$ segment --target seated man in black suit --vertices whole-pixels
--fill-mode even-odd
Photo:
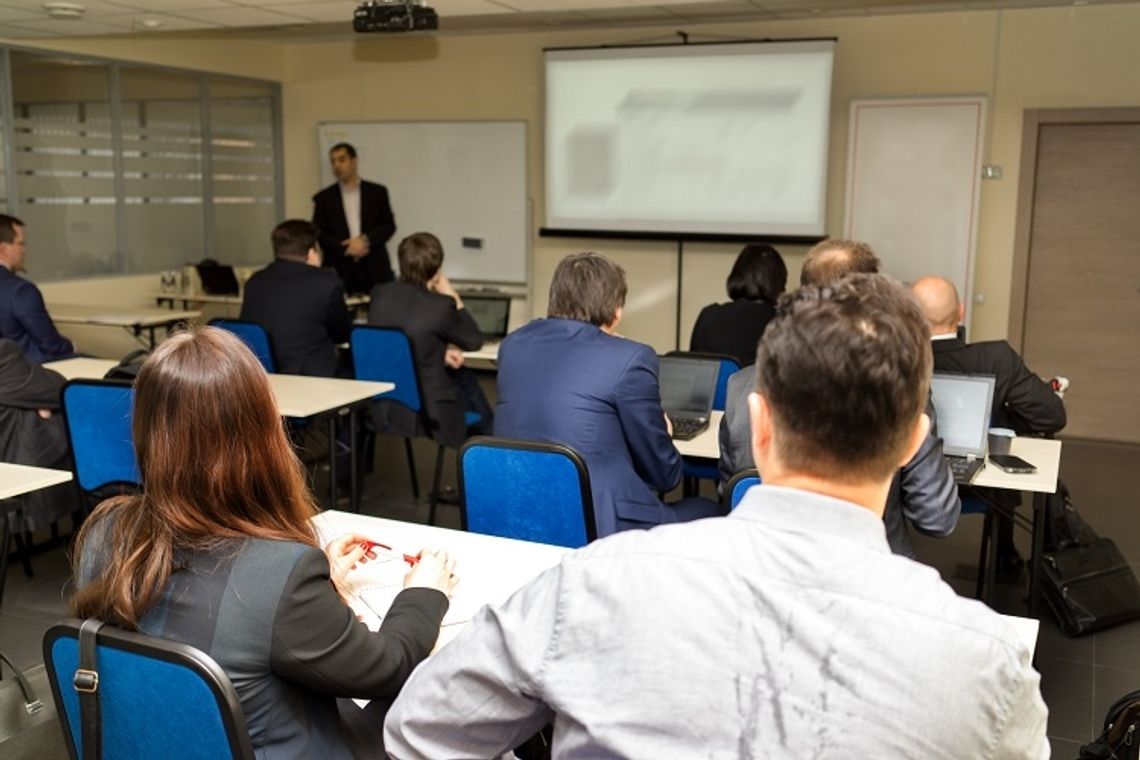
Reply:
[[[1033,373],[1006,341],[990,341],[968,344],[958,337],[958,325],[964,317],[965,309],[952,282],[940,276],[927,276],[916,281],[911,288],[931,327],[935,371],[994,375],[995,381],[991,418],[991,426],[1010,428],[1019,434],[1051,434],[1059,431],[1066,425],[1066,413],[1063,403],[1050,384]],[[1012,521],[999,512],[997,525],[998,573],[1007,576],[1017,576],[1023,564],[1013,544]],[[1009,490],[971,488],[971,492],[1008,510],[1017,507],[1021,495]]]
[[[345,303],[343,284],[334,272],[321,269],[322,256],[317,242],[318,232],[317,226],[305,220],[288,220],[276,226],[271,236],[275,258],[272,264],[252,276],[246,284],[240,318],[260,324],[267,330],[273,345],[278,373],[330,377],[337,376],[336,344],[347,342],[352,320]]]
[[[937,537],[946,537],[956,528],[960,515],[961,504],[953,477],[942,456],[942,440],[936,435],[933,405],[928,401],[924,412],[931,420],[931,427],[918,450],[908,463],[901,468],[892,481],[883,518],[890,547],[894,553],[914,557],[914,550],[909,537],[908,523],[922,534]],[[744,368],[729,380],[725,414],[720,427],[720,472],[725,481],[739,470],[753,467],[747,404],[747,397],[756,382],[755,366]],[[881,264],[868,244],[849,240],[829,239],[818,244],[809,251],[801,271],[801,285],[826,286],[851,273],[877,274]]]
[[[376,285],[371,292],[369,324],[400,328],[410,338],[422,385],[421,391],[429,418],[436,423],[435,440],[449,446],[458,446],[467,438],[468,430],[464,417],[466,411],[478,412],[482,419],[473,429],[479,432],[491,431],[492,411],[472,373],[462,366],[462,350],[478,350],[482,345],[482,336],[474,319],[464,307],[463,301],[441,269],[444,253],[440,241],[431,233],[419,232],[404,238],[398,248],[399,282]],[[400,405],[379,403],[375,410],[379,428],[407,435],[415,433],[415,421]]]

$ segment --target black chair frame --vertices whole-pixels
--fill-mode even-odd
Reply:
[[[731,503],[733,491],[739,482],[750,477],[760,477],[757,469],[753,467],[744,469],[736,472],[731,477],[726,483],[722,493],[722,505],[727,509],[731,509]]]

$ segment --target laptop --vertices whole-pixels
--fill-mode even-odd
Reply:
[[[196,264],[196,269],[200,280],[203,293],[207,295],[239,295],[239,285],[233,267],[228,265],[208,264]]]
[[[948,374],[934,373],[931,385],[932,399],[937,417],[937,432],[943,441],[943,452],[957,483],[966,484],[971,483],[984,465],[995,383],[995,378],[989,375]]]
[[[510,295],[474,293],[462,294],[465,307],[478,326],[485,341],[490,342],[499,342],[507,335],[510,313],[511,299]]]
[[[666,356],[660,358],[660,389],[663,408],[673,424],[673,438],[679,440],[690,440],[708,428],[721,364],[716,360],[700,359]]]

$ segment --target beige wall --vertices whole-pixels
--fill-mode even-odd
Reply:
[[[829,231],[842,231],[848,109],[852,98],[977,94],[989,95],[991,120],[984,162],[1002,165],[1005,178],[983,183],[975,287],[985,303],[973,305],[973,339],[1004,337],[1009,311],[1022,110],[1026,108],[1136,105],[1140,100],[1140,78],[1128,74],[1140,66],[1140,49],[1130,37],[1140,25],[1140,4],[1071,7],[803,20],[687,27],[692,36],[775,37],[838,36],[833,93],[827,223]],[[340,42],[286,44],[179,40],[169,43],[130,40],[70,42],[69,50],[282,80],[283,95],[286,213],[307,217],[318,181],[316,126],[319,121],[364,120],[523,119],[530,125],[528,160],[536,229],[542,225],[542,47],[586,45],[672,35],[673,26],[527,34],[417,37],[371,36]],[[531,306],[536,314],[545,312],[547,283],[556,261],[570,250],[595,249],[611,255],[630,271],[631,291],[623,333],[667,351],[675,344],[677,248],[671,243],[537,238],[533,245]],[[736,246],[690,244],[685,249],[681,306],[683,346],[701,305],[724,298],[723,286]],[[797,281],[803,247],[783,246],[793,283]]]

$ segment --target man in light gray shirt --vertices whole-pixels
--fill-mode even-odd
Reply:
[[[754,459],[763,478],[731,516],[611,536],[573,554],[519,591],[501,608],[484,608],[458,638],[415,670],[384,724],[386,749],[395,758],[495,757],[553,721],[553,757],[866,758],[1047,758],[1046,712],[1028,646],[1005,620],[978,602],[958,597],[933,570],[890,553],[881,516],[893,474],[920,447],[929,423],[923,414],[932,365],[928,331],[917,306],[901,286],[877,275],[853,275],[826,289],[805,286],[781,306],[759,351],[757,388],[749,398]]]

